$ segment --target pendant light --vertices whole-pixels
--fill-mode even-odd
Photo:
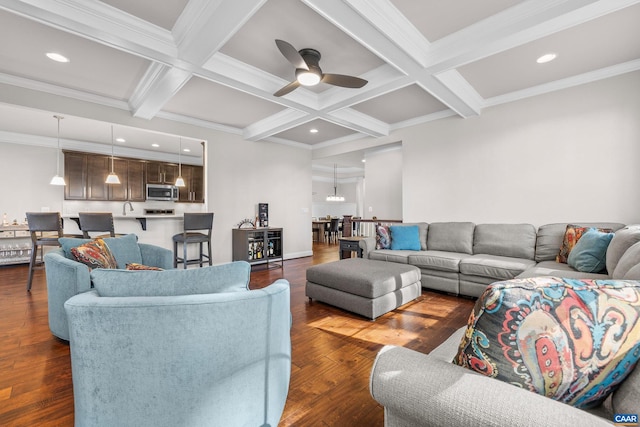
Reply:
[[[345,198],[342,196],[337,195],[337,164],[334,164],[334,193],[327,196],[326,201],[337,202],[344,202]]]
[[[63,116],[56,115],[52,116],[57,119],[57,150],[56,154],[57,162],[57,171],[55,176],[51,179],[50,184],[52,185],[65,186],[66,184],[63,177],[60,174],[60,166],[59,162],[60,158],[60,120],[65,118]]]
[[[111,125],[111,145],[112,149],[111,158],[111,172],[107,177],[105,181],[106,184],[120,184],[120,182],[119,177],[115,174],[114,169],[114,152],[113,131],[113,125]]]
[[[175,183],[175,186],[180,187],[185,187],[185,182],[182,176],[181,171],[181,162],[182,142],[181,138],[180,136],[179,155],[179,173]]]

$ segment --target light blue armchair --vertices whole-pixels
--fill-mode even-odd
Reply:
[[[85,265],[74,260],[70,254],[70,248],[91,240],[85,239],[62,238],[64,248],[57,248],[47,253],[44,257],[48,296],[48,310],[49,326],[53,335],[68,341],[69,335],[66,315],[64,309],[64,302],[76,294],[91,291],[91,284],[89,268]],[[173,254],[171,250],[148,244],[137,243],[135,235],[130,235],[123,237],[105,239],[115,250],[120,265],[129,262],[134,262],[166,269],[173,269]],[[118,266],[124,269],[124,264]]]
[[[281,279],[264,289],[248,290],[250,267],[245,261],[225,265],[186,270],[148,271],[93,270],[92,274],[95,290],[74,296],[65,303],[69,323],[76,426],[183,426],[187,427],[204,426],[277,426],[283,411],[289,387],[291,362],[289,282]]]

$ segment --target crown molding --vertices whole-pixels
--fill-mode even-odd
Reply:
[[[486,99],[483,107],[490,107],[508,103],[540,95],[565,89],[617,76],[623,74],[635,71],[640,70],[640,59],[639,59],[601,69],[568,78],[558,80],[544,84],[494,97]]]

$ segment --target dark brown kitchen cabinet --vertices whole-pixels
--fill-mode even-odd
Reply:
[[[128,200],[138,202],[142,202],[146,200],[146,162],[139,160],[128,160]]]
[[[106,178],[110,171],[110,157],[99,155],[87,155],[87,196],[86,200],[99,200],[101,201],[108,200],[108,186],[105,182]]]
[[[65,179],[67,184],[65,188],[65,199],[70,200],[115,201],[146,201],[146,162],[142,160],[114,158],[114,170],[120,180],[120,184],[105,184],[106,176],[111,172],[111,156],[73,152],[65,152]]]
[[[87,168],[87,157],[85,153],[68,152],[64,152],[64,177],[66,184],[64,191],[66,200],[86,200]]]
[[[182,165],[182,175],[185,182],[185,187],[179,188],[179,202],[204,203],[204,179],[203,168],[202,166],[188,165]]]
[[[108,200],[115,201],[124,201],[128,200],[129,189],[128,178],[128,161],[124,159],[114,159],[114,163],[113,168],[120,181],[120,184],[107,184],[108,192]],[[109,158],[109,167],[108,174],[111,170],[111,161]]]
[[[147,183],[156,184],[167,184],[171,185],[175,184],[176,179],[178,175],[178,165],[176,164],[152,161],[147,163]]]

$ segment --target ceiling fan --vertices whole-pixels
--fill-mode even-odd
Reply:
[[[352,76],[336,74],[323,73],[319,65],[319,61],[321,57],[320,52],[314,49],[306,48],[298,51],[289,43],[285,41],[276,39],[275,41],[278,48],[285,57],[296,69],[295,73],[296,79],[273,94],[278,97],[288,94],[300,86],[312,86],[321,82],[337,86],[349,88],[360,88],[367,84],[367,80]]]

